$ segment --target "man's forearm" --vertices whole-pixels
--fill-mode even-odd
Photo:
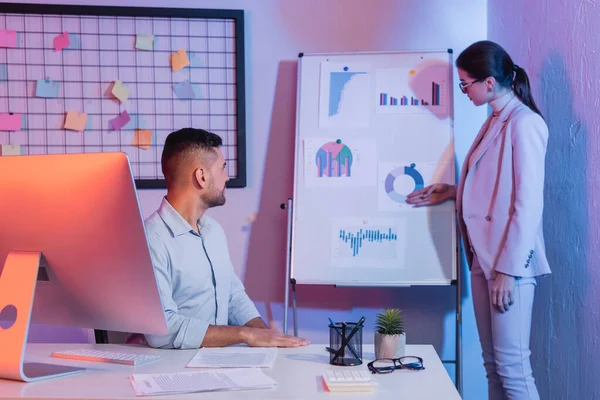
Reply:
[[[269,325],[268,327],[264,322],[261,317],[256,317],[247,322],[244,326],[248,327],[264,329],[269,329]]]
[[[201,345],[201,347],[223,347],[236,344],[247,343],[247,338],[248,330],[246,327],[234,326],[225,326],[209,325]]]

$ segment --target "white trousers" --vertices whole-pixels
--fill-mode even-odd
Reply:
[[[491,301],[491,292],[494,280],[487,281],[476,256],[474,256],[471,271],[471,280],[474,309],[488,384],[489,400],[539,400],[539,396],[532,373],[529,349],[532,312],[536,282],[535,278],[516,278],[513,296],[514,303],[507,312],[501,314]]]

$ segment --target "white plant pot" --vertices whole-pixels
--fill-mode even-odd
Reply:
[[[374,345],[375,351],[375,359],[388,358],[397,358],[405,356],[406,338],[406,334],[404,333],[397,335],[388,335],[380,334],[376,332],[375,335]]]

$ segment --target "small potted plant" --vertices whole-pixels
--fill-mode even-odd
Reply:
[[[399,309],[385,309],[377,314],[375,326],[375,338],[374,343],[376,359],[387,358],[397,358],[405,355],[406,337],[404,329],[404,319]]]

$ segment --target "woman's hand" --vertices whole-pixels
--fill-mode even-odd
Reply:
[[[456,188],[454,185],[444,184],[433,184],[422,189],[416,190],[408,195],[406,202],[416,207],[440,204],[451,199],[455,199],[456,195]]]
[[[515,281],[515,277],[510,275],[505,274],[500,272],[496,272],[496,277],[493,284],[492,288],[491,299],[493,305],[496,306],[501,313],[508,311],[510,306],[514,304],[513,297],[512,297],[514,289]]]

